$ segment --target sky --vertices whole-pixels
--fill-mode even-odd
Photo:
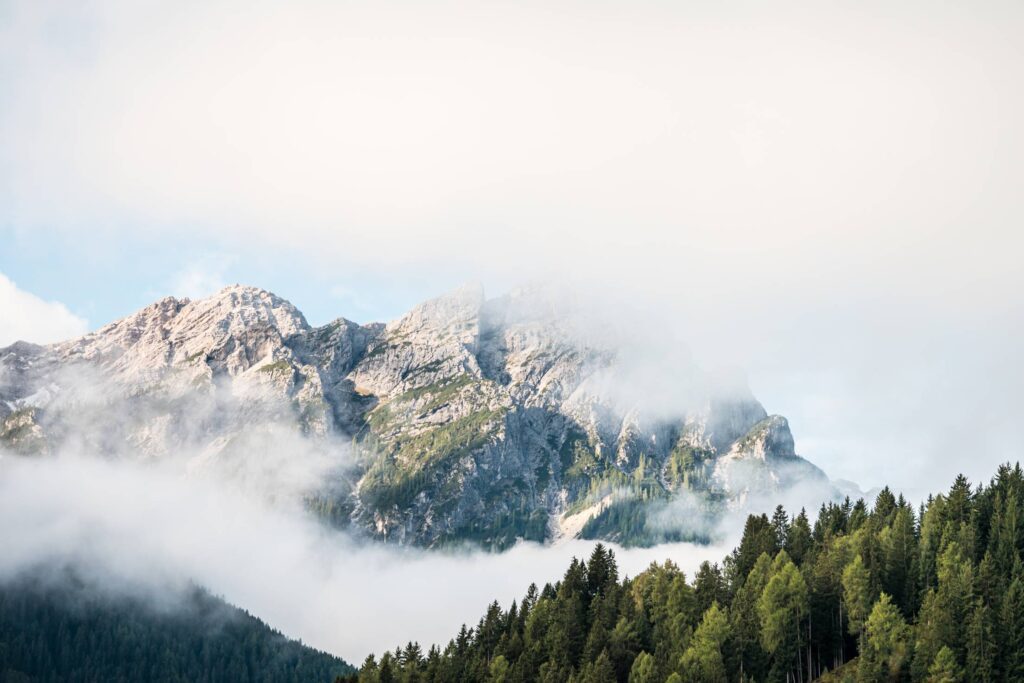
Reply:
[[[986,479],[999,462],[1020,457],[1023,369],[1018,350],[1024,319],[1024,214],[1019,186],[1024,173],[1023,6],[1016,2],[933,3],[563,2],[388,3],[268,2],[0,2],[0,344],[20,338],[43,342],[82,333],[167,295],[202,296],[234,281],[264,287],[294,302],[315,325],[341,315],[360,321],[391,319],[418,302],[468,281],[479,281],[493,294],[536,280],[558,279],[586,294],[613,320],[630,322],[638,338],[665,339],[706,367],[741,368],[766,409],[789,417],[800,452],[835,477],[912,489],[943,487],[958,471]]]

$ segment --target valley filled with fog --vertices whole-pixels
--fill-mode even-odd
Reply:
[[[291,637],[359,663],[368,653],[391,649],[410,640],[444,645],[464,623],[472,625],[486,606],[496,599],[504,605],[522,598],[529,584],[559,580],[571,558],[588,556],[595,542],[568,541],[552,546],[524,542],[503,553],[466,549],[427,551],[355,540],[343,532],[331,531],[297,507],[274,505],[228,481],[190,478],[170,466],[110,462],[90,456],[69,456],[39,461],[0,457],[0,534],[5,548],[0,557],[0,581],[26,571],[63,580],[58,568],[70,565],[86,581],[104,592],[143,596],[173,610],[175,598],[193,581],[263,619]],[[614,548],[623,573],[634,575],[654,561],[672,560],[691,575],[702,560],[720,561],[735,539],[729,534],[720,545],[672,544],[643,549]]]

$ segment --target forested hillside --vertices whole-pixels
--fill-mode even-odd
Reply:
[[[287,639],[257,619],[196,588],[181,605],[161,609],[138,599],[102,597],[66,583],[59,588],[45,588],[25,579],[0,588],[0,683],[84,681],[170,683],[249,681],[271,683],[330,681],[353,670],[344,661]]]
[[[444,649],[432,648],[426,654],[414,643],[365,661],[360,672],[348,680],[370,683],[398,681],[548,681],[656,683],[671,682],[856,680],[861,681],[1024,681],[1024,472],[1008,465],[1001,467],[989,486],[973,488],[961,475],[946,493],[933,496],[918,510],[886,488],[870,506],[862,500],[822,506],[813,525],[804,511],[790,517],[780,506],[773,516],[749,516],[740,545],[719,565],[706,563],[690,578],[671,562],[656,564],[634,578],[619,579],[613,552],[598,545],[587,562],[574,560],[558,584],[529,588],[525,597],[505,610],[494,602],[473,629],[464,628]]]

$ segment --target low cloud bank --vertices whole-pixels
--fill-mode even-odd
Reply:
[[[524,543],[502,554],[473,551],[434,552],[359,542],[346,533],[330,530],[283,501],[272,504],[227,481],[211,477],[189,478],[173,464],[148,464],[67,455],[39,460],[0,455],[0,582],[26,571],[45,572],[50,568],[68,566],[111,591],[148,592],[163,602],[191,580],[262,618],[285,634],[358,663],[369,652],[378,653],[410,640],[445,644],[464,622],[473,625],[494,598],[505,605],[522,596],[529,584],[558,580],[572,557],[588,555],[594,543],[575,540],[551,547]],[[726,547],[673,544],[647,549],[616,549],[622,574],[635,575],[653,561],[670,558],[691,573],[705,559],[720,561]]]

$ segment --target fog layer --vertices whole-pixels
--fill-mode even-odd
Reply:
[[[213,478],[187,478],[171,465],[136,464],[69,455],[50,459],[0,458],[0,581],[27,570],[44,573],[55,567],[68,566],[111,591],[147,592],[163,601],[191,580],[243,607],[286,634],[357,663],[370,652],[378,653],[406,642],[446,643],[464,622],[472,626],[492,600],[505,604],[522,596],[530,583],[558,580],[573,556],[588,556],[593,544],[576,540],[553,547],[524,543],[501,555],[468,550],[435,552],[356,542],[344,533],[330,530],[280,501],[272,506],[250,491]],[[721,560],[725,548],[679,544],[641,550],[616,549],[621,573],[634,575],[653,561],[671,558],[691,574],[702,559]]]

